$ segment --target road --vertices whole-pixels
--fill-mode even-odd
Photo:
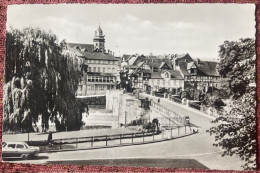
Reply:
[[[214,138],[205,132],[211,125],[212,118],[211,117],[192,110],[186,109],[179,105],[168,101],[164,99],[160,99],[160,104],[183,116],[189,116],[192,123],[200,127],[200,133],[186,137],[174,140],[155,143],[142,145],[120,147],[112,148],[89,150],[69,151],[65,152],[49,153],[41,153],[38,160],[21,161],[21,162],[40,163],[59,163],[56,161],[71,162],[79,163],[83,160],[89,161],[92,160],[101,160],[103,161],[109,159],[148,159],[168,159],[181,160],[183,159],[188,160],[195,160],[206,167],[210,169],[239,170],[243,169],[240,167],[243,163],[239,157],[235,156],[229,157],[230,156],[221,157],[223,151],[219,148],[212,146],[214,142]],[[168,166],[171,168],[176,167],[176,164],[169,164]],[[133,166],[142,166],[137,161]],[[147,96],[153,99],[158,99],[151,96]],[[106,163],[112,163],[110,162],[103,162],[106,166]],[[90,164],[96,163],[87,162]],[[145,164],[144,164],[144,166],[150,166]]]

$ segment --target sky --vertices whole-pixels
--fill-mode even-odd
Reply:
[[[242,38],[255,38],[255,8],[254,4],[136,4],[102,4],[70,4],[48,5],[40,5],[12,5],[8,6],[7,17],[7,31],[11,27],[21,29],[25,27],[38,27],[48,31],[50,30],[58,36],[59,40],[66,39],[67,42],[92,44],[95,31],[98,27],[99,23],[104,32],[106,41],[105,46],[106,48],[114,51],[116,55],[129,54],[142,54],[147,55],[151,53],[154,55],[189,53],[193,58],[211,59],[218,59],[218,55],[219,45],[223,44],[225,40],[236,41]]]

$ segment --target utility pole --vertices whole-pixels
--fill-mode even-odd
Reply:
[[[127,112],[125,110],[125,126],[126,128],[127,120]]]

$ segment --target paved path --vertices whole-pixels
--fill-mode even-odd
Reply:
[[[46,163],[49,161],[63,161],[84,160],[125,159],[194,159],[196,160],[210,169],[238,170],[242,170],[241,166],[243,163],[240,158],[236,156],[228,157],[230,156],[223,157],[221,156],[223,152],[220,148],[213,147],[212,145],[214,142],[214,138],[205,132],[211,126],[212,126],[211,122],[213,118],[199,112],[195,110],[186,109],[179,105],[168,100],[164,99],[160,99],[160,104],[177,113],[181,115],[190,117],[190,122],[200,127],[200,133],[183,138],[178,139],[169,141],[155,143],[142,145],[120,147],[112,148],[89,150],[73,151],[54,153],[44,153],[40,154],[39,160],[25,161],[21,162],[40,163]],[[156,102],[158,98],[148,96],[150,98],[155,99]]]

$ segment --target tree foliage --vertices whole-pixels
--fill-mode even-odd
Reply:
[[[215,136],[215,141],[214,145],[222,147],[224,150],[223,156],[237,154],[241,159],[245,161],[243,168],[248,170],[256,168],[256,150],[257,146],[256,137],[256,118],[255,114],[256,102],[255,87],[250,87],[249,83],[255,82],[255,41],[252,39],[242,39],[238,42],[231,42],[227,41],[221,46],[219,51],[221,60],[219,67],[220,74],[224,77],[229,78],[230,80],[231,97],[233,102],[230,112],[225,113],[212,122],[216,124],[209,129],[210,134]]]
[[[82,75],[82,60],[68,51],[66,48],[66,42],[62,41],[59,45],[56,35],[39,29],[30,28],[26,28],[22,30],[12,29],[6,36],[6,50],[5,73],[4,100],[4,130],[20,130],[33,131],[32,124],[37,122],[40,116],[43,129],[48,131],[49,125],[49,121],[55,122],[57,130],[72,130],[79,129],[81,122],[82,116],[78,101],[76,100],[75,95],[77,87]]]
[[[219,55],[220,57],[220,63],[218,67],[218,69],[221,75],[225,78],[229,78],[231,92],[232,92],[234,97],[236,98],[240,97],[245,93],[247,88],[250,81],[255,80],[255,40],[247,38],[248,39],[240,39],[240,41],[225,41],[224,44],[220,45]]]

